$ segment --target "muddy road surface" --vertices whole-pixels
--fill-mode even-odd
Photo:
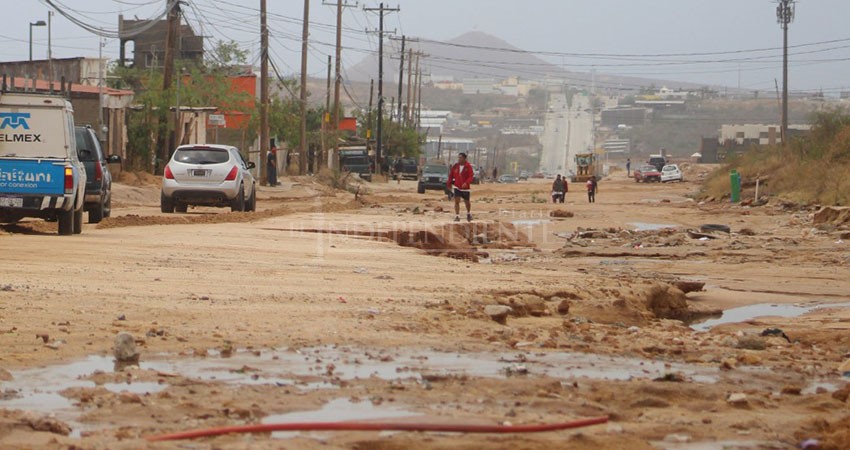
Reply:
[[[806,440],[829,449],[850,449],[850,255],[847,213],[816,220],[814,209],[772,199],[760,207],[694,200],[703,168],[691,167],[683,184],[636,184],[620,172],[601,180],[596,204],[588,204],[582,188],[571,184],[565,205],[548,203],[550,179],[507,185],[486,184],[473,187],[473,222],[454,222],[453,204],[436,193],[415,194],[415,182],[365,183],[358,196],[303,178],[261,191],[256,214],[197,208],[183,214],[159,214],[159,187],[145,176],[116,185],[113,216],[73,237],[55,236],[55,225],[34,220],[1,227],[0,244],[0,448],[87,449],[313,449],[658,449],[795,448]],[[606,416],[609,422],[578,429],[530,434],[490,434],[359,431],[296,431],[203,437],[188,441],[148,441],[150,437],[189,430],[276,423],[346,421],[399,424],[524,425],[559,423]],[[135,347],[138,362],[116,362],[114,343],[122,332]]]

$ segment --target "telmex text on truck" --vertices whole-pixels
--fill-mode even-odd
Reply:
[[[0,92],[0,223],[14,223],[26,217],[35,217],[58,222],[59,235],[79,234],[82,230],[82,219],[86,178],[86,172],[77,155],[72,103],[59,96],[28,93],[14,93]]]

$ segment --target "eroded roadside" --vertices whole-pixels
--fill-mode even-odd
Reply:
[[[0,439],[5,447],[178,448],[178,444],[145,444],[143,436],[177,430],[269,421],[369,418],[480,423],[540,423],[609,414],[612,423],[577,432],[501,437],[492,436],[349,433],[220,437],[195,443],[200,448],[475,448],[518,448],[686,448],[691,445],[785,448],[815,436],[830,449],[847,442],[847,381],[838,370],[850,350],[850,316],[845,308],[823,308],[800,317],[754,318],[697,332],[687,322],[736,304],[838,302],[847,288],[845,248],[835,243],[842,224],[818,228],[808,212],[692,204],[683,197],[692,185],[638,186],[609,182],[600,203],[590,206],[571,199],[565,207],[533,203],[537,185],[480,187],[474,224],[450,224],[449,204],[435,195],[417,196],[391,187],[371,193],[360,206],[347,193],[319,197],[305,191],[303,200],[266,198],[266,211],[286,211],[241,221],[206,213],[179,226],[160,220],[154,205],[134,207],[120,227],[89,230],[57,251],[55,236],[12,234],[1,239],[24,250],[13,264],[4,264],[1,294],[5,377]],[[113,367],[111,341],[120,330],[133,333],[142,356],[138,367]],[[705,240],[687,235],[702,223],[731,223],[732,233]],[[87,270],[50,271],[80,258],[93,261]],[[637,230],[633,223],[674,225],[674,229]],[[551,217],[550,211],[565,208],[574,217]],[[705,284],[688,293],[681,281]],[[493,307],[510,307],[497,322]],[[785,336],[763,332],[780,328]]]

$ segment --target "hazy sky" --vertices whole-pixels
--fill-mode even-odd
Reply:
[[[706,83],[773,91],[775,78],[781,80],[781,56],[782,34],[775,15],[776,3],[769,0],[444,0],[399,0],[385,5],[402,9],[386,15],[385,28],[399,34],[443,41],[474,30],[492,34],[524,50],[553,53],[538,56],[575,71],[589,71],[592,66],[599,72]],[[791,55],[790,90],[822,90],[829,93],[850,89],[850,3],[846,0],[812,0],[800,2],[790,32]],[[235,40],[251,51],[255,62],[258,58],[259,0],[186,0],[185,17],[196,30],[215,39]],[[285,76],[299,71],[302,0],[268,0],[272,59]],[[117,29],[117,14],[147,19],[164,9],[165,0],[53,0],[58,6],[86,23],[112,31]],[[28,23],[46,19],[48,8],[42,0],[23,0],[4,10],[3,28],[0,33],[0,60],[16,60],[28,58]],[[363,10],[363,6],[376,7],[378,2],[362,2],[344,10],[344,66],[356,64],[368,53],[377,51],[377,36],[363,31],[378,28],[377,14]],[[324,77],[326,55],[333,52],[335,7],[311,0],[311,76]],[[98,56],[98,38],[56,13],[52,28],[53,54],[58,57]],[[47,57],[47,27],[33,27],[34,57]],[[118,53],[117,40],[109,39],[103,53],[114,58]],[[464,64],[472,71],[485,75],[488,67],[479,64]],[[388,52],[398,46],[396,42],[387,43]]]

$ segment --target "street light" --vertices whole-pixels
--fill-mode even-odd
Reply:
[[[45,26],[47,25],[45,21],[44,20],[40,20],[38,21],[29,23],[29,61],[33,61],[32,48],[32,27],[37,26]]]

